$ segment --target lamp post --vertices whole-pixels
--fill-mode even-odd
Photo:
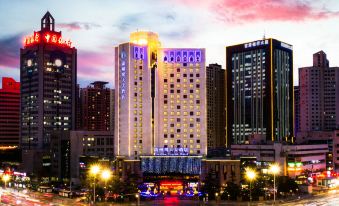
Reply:
[[[4,174],[2,178],[3,180],[5,185],[5,189],[6,189],[6,185],[10,178],[10,176],[6,174],[5,175]]]
[[[111,174],[110,170],[106,170],[108,169],[104,170],[101,174],[101,178],[104,180],[105,184],[105,194],[106,196],[107,188],[107,181],[111,178]]]
[[[216,203],[218,204],[218,195],[220,194],[216,193],[215,194]]]
[[[94,195],[93,200],[94,205],[95,203],[95,197],[96,181],[96,176],[100,171],[101,167],[100,169],[100,166],[96,165],[92,165],[94,166],[91,166],[90,170],[90,174],[93,175],[94,179],[93,192],[93,197]]]
[[[141,205],[140,204],[140,198],[139,194],[136,194],[135,196],[137,200],[137,206]]]
[[[277,175],[280,171],[280,168],[278,164],[272,164],[269,169],[272,174],[273,174],[274,186],[274,203],[275,205],[276,193],[276,186],[275,181],[276,173]]]
[[[247,178],[250,184],[249,188],[250,192],[250,205],[252,201],[251,187],[251,184],[254,179],[255,179],[257,174],[256,173],[253,169],[249,168],[246,168],[246,172],[245,175],[246,173],[246,178]]]

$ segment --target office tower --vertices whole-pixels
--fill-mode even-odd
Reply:
[[[232,144],[239,144],[246,143],[250,141],[258,142],[269,141],[280,141],[293,142],[294,127],[293,73],[293,55],[292,46],[274,39],[265,39],[252,42],[227,47],[226,50],[226,110],[227,116],[226,121],[227,145]]]
[[[329,61],[327,60],[326,53],[322,51],[313,54],[313,66],[299,68],[299,79],[300,101],[300,132],[315,131],[333,131],[339,127],[339,115],[337,115],[339,109],[336,105],[339,97],[337,94],[339,90],[339,67],[329,67]]]
[[[155,143],[155,150],[160,149],[159,153],[170,154],[180,153],[180,150],[185,151],[192,155],[196,155],[207,154],[206,121],[206,82],[205,59],[205,49],[186,48],[182,49],[174,48],[169,49],[165,48],[158,49],[158,67],[156,70],[156,88],[155,133],[156,140]]]
[[[295,124],[294,135],[296,138],[298,131],[299,133],[300,127],[300,91],[299,86],[294,86],[294,108],[295,114],[294,112],[295,120]]]
[[[206,78],[207,100],[207,135],[208,149],[212,149],[225,147],[226,141],[226,129],[225,131],[226,124],[225,119],[226,121],[226,114],[225,107],[226,109],[225,96],[225,71],[220,65],[216,64],[211,64],[206,67]]]
[[[0,90],[0,146],[9,146],[13,147],[14,146],[19,147],[20,112],[20,83],[11,78],[7,77],[2,77],[2,87]]]
[[[49,150],[51,136],[52,132],[61,131],[67,131],[75,128],[76,86],[77,50],[72,45],[72,41],[63,39],[61,32],[55,31],[55,20],[48,11],[41,20],[41,30],[35,32],[32,36],[26,37],[24,48],[20,50],[20,70],[21,92],[21,146],[24,150],[23,157],[39,162],[39,158],[35,158],[35,151],[39,157],[44,156],[43,151]],[[27,160],[23,160],[27,167],[37,166],[31,163]],[[27,168],[28,171],[33,168]]]
[[[111,117],[111,105],[112,107],[111,98],[111,90],[105,86],[109,82],[96,81],[90,84],[92,85],[86,88],[82,88],[80,93],[82,112],[81,111],[82,119],[82,130],[89,131],[106,131],[110,130],[112,118]]]
[[[153,126],[154,118],[153,119],[154,103],[154,87],[152,87],[152,79],[154,82],[154,70],[156,66],[157,55],[156,51],[160,44],[157,34],[150,32],[141,31],[132,33],[130,37],[130,42],[118,45],[115,49],[115,133],[115,141],[114,148],[116,155],[127,157],[131,159],[137,159],[138,155],[153,154],[154,140]]]

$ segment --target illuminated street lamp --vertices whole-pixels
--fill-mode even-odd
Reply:
[[[90,174],[94,177],[94,181],[93,196],[94,194],[93,200],[94,205],[95,203],[95,193],[96,181],[96,177],[98,173],[99,173],[101,169],[100,166],[96,165],[92,165],[90,168]]]
[[[250,189],[249,187],[250,193],[250,202],[252,201],[251,186],[252,181],[256,178],[257,174],[256,173],[253,169],[249,168],[247,168],[246,167],[245,172],[246,177],[250,184]]]
[[[270,165],[270,168],[269,169],[272,174],[273,174],[274,182],[274,203],[275,205],[276,194],[275,196],[276,192],[275,180],[276,174],[278,174],[280,171],[280,167],[279,165],[275,163],[275,164]]]
[[[106,191],[107,185],[107,181],[111,178],[111,174],[110,170],[106,169],[103,171],[102,170],[101,177],[104,181],[105,183],[105,193]]]
[[[6,189],[6,185],[10,178],[10,176],[6,174],[4,175],[3,175],[2,179],[3,179],[5,186]]]
[[[104,170],[101,174],[101,178],[105,181],[105,186],[106,188],[107,180],[109,180],[111,178],[111,174],[110,170],[106,170],[108,169]]]
[[[140,196],[141,195],[137,194],[135,196],[137,200],[137,206],[141,205],[140,204]]]

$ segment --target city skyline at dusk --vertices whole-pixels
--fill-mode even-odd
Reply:
[[[15,0],[0,0],[0,150],[0,205],[44,206],[55,205],[117,205],[180,205],[339,205],[339,83],[339,28],[339,0],[124,0],[25,1]]]

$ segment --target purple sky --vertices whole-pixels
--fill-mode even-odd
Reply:
[[[19,81],[19,50],[24,36],[32,34],[34,30],[40,30],[40,18],[49,10],[56,20],[56,30],[61,30],[64,37],[71,39],[78,50],[78,82],[84,87],[90,82],[98,80],[109,81],[111,87],[114,83],[114,46],[120,43],[128,41],[129,33],[138,29],[157,32],[164,47],[201,47],[206,48],[207,63],[217,63],[225,65],[225,46],[261,39],[264,35],[268,38],[272,37],[286,42],[294,46],[295,85],[297,82],[297,67],[312,65],[312,54],[323,49],[327,54],[331,66],[339,66],[339,1],[335,0],[212,0],[144,0],[140,1],[130,0],[112,0],[92,1],[88,0],[64,1],[40,1],[36,0],[28,1],[11,0],[11,1],[0,0],[1,7],[0,18],[0,76],[10,76]]]

